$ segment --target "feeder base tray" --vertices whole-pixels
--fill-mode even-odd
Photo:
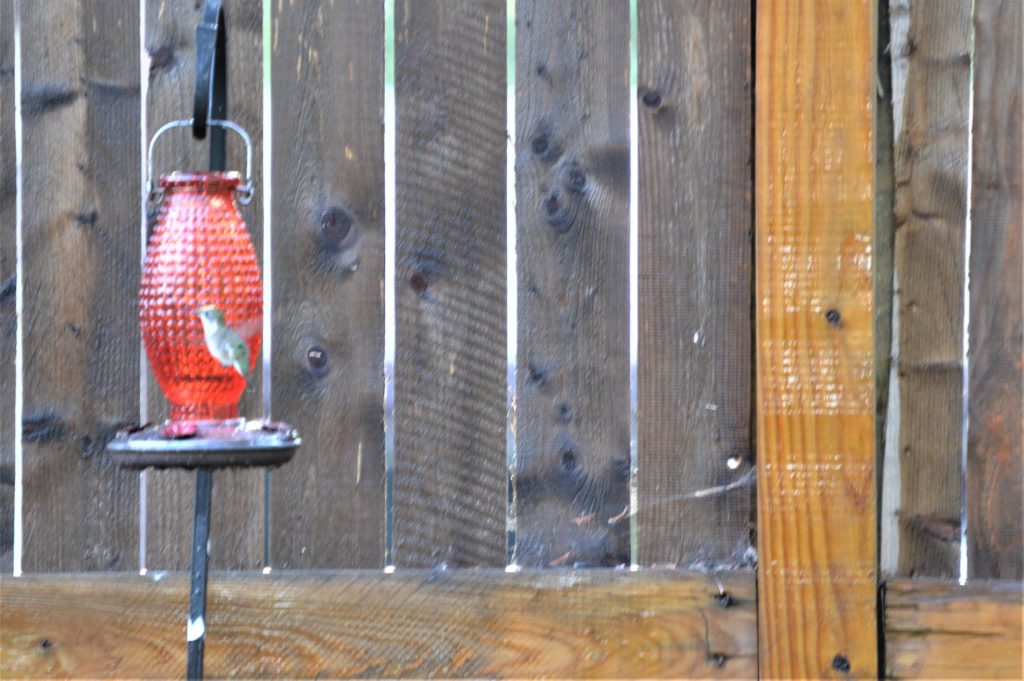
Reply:
[[[107,447],[114,462],[121,467],[132,469],[157,468],[185,468],[274,467],[288,462],[302,443],[297,433],[289,424],[259,420],[232,419],[216,421],[183,421],[144,426],[119,432]]]

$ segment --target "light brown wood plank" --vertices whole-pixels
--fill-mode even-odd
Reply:
[[[753,678],[756,673],[756,633],[753,576],[723,573],[718,578],[731,597],[727,608],[715,582],[702,575],[681,572],[533,571],[510,575],[497,571],[403,571],[391,576],[374,573],[283,573],[273,577],[213,575],[210,582],[205,663],[207,676],[269,677],[618,678]],[[157,582],[142,577],[72,576],[2,580],[3,627],[0,631],[0,674],[4,677],[177,677],[184,670],[186,584],[183,576],[168,576]]]
[[[138,5],[82,0],[22,3],[20,8],[23,142],[23,310],[24,377],[20,387],[23,403],[24,571],[135,569],[138,557],[138,474],[115,469],[104,447],[110,436],[138,416],[138,368],[137,291],[139,270],[138,201],[140,189]]]
[[[1022,185],[1024,99],[1022,95],[1024,28],[1024,4],[1016,0],[979,0],[975,4],[975,37],[972,229],[970,281],[969,401],[967,495],[968,568],[970,577],[1024,579],[1024,354],[1024,273]]]
[[[639,251],[638,466],[639,503],[637,525],[640,564],[669,563],[686,566],[745,563],[751,542],[754,460],[751,437],[752,401],[752,215],[753,145],[751,125],[753,88],[751,33],[752,9],[750,2],[656,0],[638,5],[639,87]]]
[[[759,608],[759,666],[762,677],[799,678],[871,678],[877,676],[875,464],[872,283],[875,57],[875,17],[871,0],[823,2],[757,3],[756,67],[756,266]]]
[[[395,90],[397,112],[396,341],[395,371],[394,563],[403,567],[504,565],[507,485],[506,446],[506,249],[505,170],[506,25],[505,2],[498,0],[401,0],[396,3]]]
[[[895,276],[899,290],[899,418],[900,484],[898,574],[909,576],[955,576],[958,571],[961,499],[963,307],[967,190],[968,123],[970,100],[970,2],[912,2],[908,40],[909,66],[902,125],[895,156],[896,200]]]
[[[274,287],[272,413],[300,429],[304,445],[291,463],[271,474],[271,560],[274,567],[374,567],[384,564],[384,444],[383,440],[384,348],[383,274],[384,267],[383,46],[383,2],[364,0],[333,4],[301,3],[276,5],[273,20],[273,169],[273,236]]]
[[[203,3],[168,0],[146,0],[146,49],[149,59],[147,117],[148,137],[167,121],[192,117],[195,76],[194,29],[202,19]],[[263,200],[262,151],[262,6],[260,0],[237,0],[225,3],[228,32],[228,118],[245,128],[253,139],[255,197],[249,206],[239,206],[258,256],[262,260],[262,204]],[[212,563],[219,568],[254,568],[263,562],[264,512],[264,474],[261,470],[225,471],[215,473],[211,525]],[[145,558],[148,569],[181,569],[189,567],[193,521],[195,473],[180,471],[151,471],[147,473],[147,554]],[[154,175],[179,170],[205,170],[209,168],[209,142],[194,140],[187,128],[166,133],[158,142]],[[240,403],[240,416],[262,417],[262,365],[259,361]],[[168,417],[167,402],[151,371],[148,377],[148,420],[157,421]],[[227,168],[244,171],[244,148],[235,134],[227,133]],[[156,207],[150,204],[149,220],[156,219]]]
[[[993,678],[1024,679],[1022,623],[1024,619],[1024,596],[1020,582],[1001,581],[997,582],[977,581],[962,587],[949,581],[931,581],[902,579],[886,582],[884,606],[885,678],[903,679],[945,678],[974,679]]]
[[[16,96],[14,86],[14,27],[13,0],[0,0],[0,573],[10,573],[13,565],[15,440],[14,435],[14,417],[16,382],[15,363],[17,324],[16,311],[16,158],[14,118]]]
[[[629,8],[625,0],[568,0],[556,3],[521,0],[517,5],[516,53],[518,328],[515,494],[516,532],[515,563],[528,566],[569,565],[588,566],[629,564],[629,287],[628,276],[629,120],[628,116]]]

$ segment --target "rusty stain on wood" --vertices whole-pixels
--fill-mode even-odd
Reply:
[[[1024,215],[1022,189],[1024,95],[1022,96],[1024,28],[1024,3],[1017,1],[976,0],[975,11],[974,124],[972,222],[970,277],[969,403],[967,493],[968,568],[970,577],[1024,579],[1024,356],[1024,249]]]
[[[887,582],[885,587],[884,610],[885,678],[902,679],[943,678],[976,679],[991,678],[1024,679],[1022,623],[1024,619],[1024,595],[1020,581],[977,581],[961,586],[949,581],[900,579]]]
[[[512,576],[498,571],[405,571],[394,575],[364,572],[210,576],[205,668],[208,677],[549,678],[754,678],[756,674],[756,634],[753,575],[721,573],[717,579],[733,598],[727,607],[721,607],[719,585],[704,575],[667,571],[629,573],[606,571],[526,571]],[[2,582],[4,625],[0,631],[0,677],[171,677],[184,669],[185,621],[180,607],[187,599],[187,583],[181,575],[154,580],[130,576],[74,576],[6,579]]]
[[[871,0],[779,3],[764,0],[757,5],[756,66],[756,266],[759,601],[760,673],[764,677],[870,678],[877,677],[875,467],[873,347],[873,199],[874,183],[875,17]]]

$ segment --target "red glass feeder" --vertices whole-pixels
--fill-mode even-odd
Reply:
[[[255,368],[261,342],[262,320],[262,284],[254,247],[236,204],[236,195],[246,203],[252,188],[237,172],[175,173],[160,178],[160,190],[150,195],[164,198],[147,250],[139,295],[141,333],[149,363],[170,405],[172,421],[237,418],[238,402],[248,380],[233,367],[223,367],[209,352],[197,309],[211,304],[222,310],[228,326],[243,339],[249,350],[249,374]],[[251,171],[251,145],[244,131],[228,121],[210,121],[240,133],[247,144],[247,165]],[[154,142],[167,128],[189,126],[189,121],[174,121],[159,130],[150,145],[150,168]]]

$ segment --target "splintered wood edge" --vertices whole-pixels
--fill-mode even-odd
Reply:
[[[722,572],[715,577],[672,571],[526,571],[522,572],[410,570],[390,575],[368,571],[274,573],[270,576],[234,573],[215,574],[210,578],[206,628],[206,675],[253,677],[410,677],[686,677],[755,678],[757,648],[754,574]],[[0,629],[0,677],[151,677],[180,675],[185,667],[187,575],[151,576],[83,574],[34,576],[1,580],[3,625]]]
[[[929,581],[901,579],[886,583],[884,608],[885,668],[887,678],[953,678],[968,679],[999,678],[1024,679],[1022,623],[1024,619],[1024,585],[1018,581],[981,581],[962,586],[948,581]]]

